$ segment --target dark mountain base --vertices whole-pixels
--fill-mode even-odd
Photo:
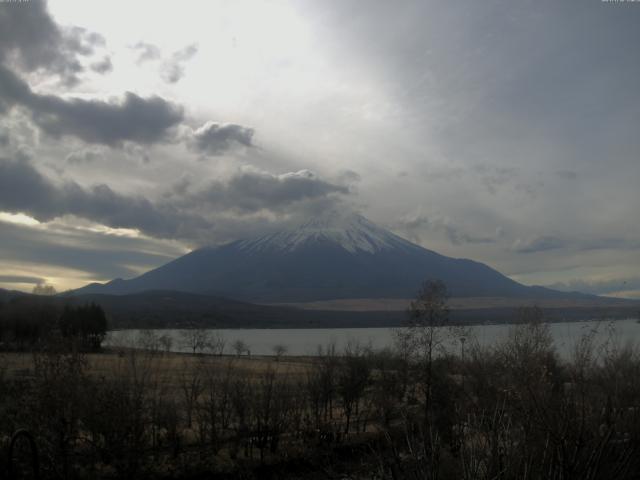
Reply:
[[[80,305],[95,303],[101,306],[107,314],[110,329],[169,328],[344,328],[395,327],[402,325],[407,318],[404,310],[383,310],[361,311],[306,309],[283,306],[271,306],[246,303],[219,297],[178,292],[157,291],[126,295],[89,294],[66,297],[45,297],[17,292],[0,291],[3,295],[0,303],[15,302],[50,303],[60,308],[66,305]],[[543,308],[544,318],[548,321],[606,320],[611,319],[637,318],[640,314],[640,302],[629,302],[628,304],[581,307]],[[450,321],[455,324],[514,323],[519,317],[517,306],[492,308],[455,308],[450,311]],[[529,300],[522,306],[529,306],[534,304]]]
[[[196,327],[219,328],[343,328],[398,327],[407,319],[405,311],[339,311],[305,310],[295,308],[257,305],[213,297],[172,292],[151,292],[146,294],[118,296],[104,295],[85,295],[69,300],[75,303],[94,302],[102,305],[110,319],[110,328],[173,328]],[[589,307],[549,308],[543,309],[546,321],[566,321],[618,319],[636,317],[640,305],[610,307]],[[504,308],[476,308],[451,310],[450,317],[453,324],[512,323],[518,321],[518,308],[508,307]]]

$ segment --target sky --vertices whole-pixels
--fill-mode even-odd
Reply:
[[[351,209],[406,238],[439,253],[478,260],[525,284],[640,299],[640,96],[638,92],[640,73],[640,3],[592,0],[380,1],[376,0],[158,1],[35,0],[0,2],[0,287],[29,291],[41,282],[62,291],[98,281],[133,277],[194,249],[267,233],[330,209]]]

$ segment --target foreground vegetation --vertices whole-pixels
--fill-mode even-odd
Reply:
[[[568,361],[561,361],[554,350],[549,332],[537,309],[523,309],[507,340],[490,348],[480,348],[462,328],[438,329],[447,322],[446,297],[438,284],[426,285],[411,309],[410,323],[398,332],[395,349],[378,352],[354,343],[339,353],[333,346],[323,347],[314,358],[264,357],[209,355],[167,353],[149,338],[143,339],[146,349],[91,353],[76,347],[77,338],[60,335],[42,340],[31,353],[0,353],[0,468],[6,468],[11,434],[25,428],[35,441],[41,478],[62,479],[119,478],[248,478],[461,479],[568,479],[637,478],[640,470],[640,355],[635,349],[610,341],[595,346],[595,333],[586,333]],[[33,466],[27,434],[17,441],[12,455],[13,472],[31,478]],[[458,342],[455,351],[445,351],[452,335]]]
[[[3,354],[0,378],[0,432],[2,458],[6,460],[10,434],[23,427],[35,435],[42,478],[189,478],[203,472],[214,472],[224,478],[333,478],[339,471],[355,478],[635,478],[640,467],[636,459],[640,443],[639,386],[640,358],[635,350],[605,344],[602,356],[594,356],[590,336],[584,337],[571,362],[560,362],[551,348],[545,324],[518,325],[507,342],[485,351],[471,346],[457,355],[435,355],[431,360],[408,348],[376,353],[354,344],[339,354],[330,347],[322,350],[316,358],[301,359],[169,354],[153,350],[84,354],[64,344],[47,345],[35,354]],[[26,475],[31,468],[28,452],[18,449],[13,456]]]

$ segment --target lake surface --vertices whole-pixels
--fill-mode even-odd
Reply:
[[[356,342],[362,345],[369,345],[374,349],[381,349],[394,346],[394,328],[333,328],[331,329],[221,329],[211,330],[211,335],[220,335],[226,342],[225,353],[233,353],[232,344],[238,340],[244,341],[252,355],[273,355],[275,345],[281,345],[287,348],[287,355],[303,356],[317,354],[319,346],[336,345],[337,351],[341,351],[351,342]],[[598,348],[631,345],[640,345],[640,324],[634,319],[610,321],[592,321],[557,323],[549,324],[555,347],[562,358],[569,358],[577,342],[590,332],[594,332],[595,343]],[[139,347],[147,339],[164,335],[171,339],[170,350],[176,352],[190,352],[191,350],[185,343],[184,330],[176,329],[164,330],[122,330],[109,332],[105,342],[106,346]],[[495,346],[507,338],[513,325],[501,324],[499,325],[479,325],[466,327],[465,348],[475,343],[481,346]],[[452,335],[445,347],[452,352],[460,352],[461,342]],[[443,335],[451,332],[442,330]]]

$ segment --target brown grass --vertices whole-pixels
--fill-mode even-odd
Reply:
[[[251,378],[258,378],[270,369],[281,375],[294,379],[305,375],[315,360],[310,357],[283,357],[278,360],[270,356],[243,356],[239,357],[231,355],[218,356],[210,355],[196,355],[180,353],[151,353],[140,350],[106,350],[100,353],[89,353],[85,355],[88,367],[87,372],[93,376],[109,378],[115,376],[124,371],[131,371],[133,361],[140,372],[144,372],[169,384],[177,386],[180,382],[182,373],[199,368],[204,371],[213,370],[223,370],[232,362],[235,371],[245,373]],[[2,352],[0,356],[0,370],[9,378],[28,377],[33,375],[34,363],[34,352]]]

